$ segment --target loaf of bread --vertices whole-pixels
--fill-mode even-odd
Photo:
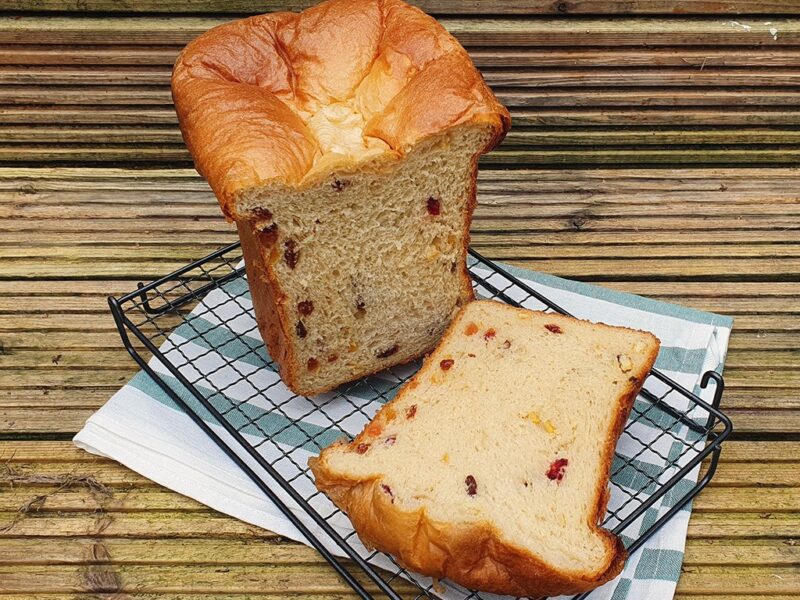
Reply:
[[[636,396],[658,353],[659,340],[648,333],[515,308],[493,301],[475,301],[463,308],[438,346],[418,372],[351,443],[336,443],[309,462],[318,486],[349,516],[364,544],[392,554],[408,569],[437,578],[448,578],[471,589],[531,598],[585,592],[617,576],[627,556],[620,539],[598,525],[606,510],[610,466],[617,441]]]
[[[199,171],[208,180],[228,218],[238,222],[259,327],[285,382],[297,393],[313,394],[420,355],[434,346],[458,307],[473,297],[465,261],[473,207],[478,157],[500,141],[511,123],[507,110],[494,97],[460,44],[432,18],[399,0],[330,0],[300,13],[274,13],[217,26],[188,45],[176,62],[171,84],[182,133]]]

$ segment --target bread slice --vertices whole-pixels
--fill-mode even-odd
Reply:
[[[171,84],[182,133],[197,167],[208,180],[228,218],[238,223],[259,328],[286,384],[297,393],[310,395],[419,356],[435,344],[457,308],[472,297],[465,260],[473,208],[478,157],[501,141],[510,124],[509,112],[498,102],[460,44],[431,17],[399,0],[330,0],[300,13],[273,13],[218,26],[189,44],[176,62]]]
[[[471,589],[528,597],[579,593],[599,586],[620,573],[626,556],[621,540],[598,525],[606,510],[610,466],[617,441],[636,396],[658,353],[659,340],[648,333],[515,308],[493,301],[475,301],[463,308],[439,345],[419,371],[352,442],[334,444],[309,462],[317,484],[349,517],[365,545],[393,554],[407,568],[432,577],[448,578]]]

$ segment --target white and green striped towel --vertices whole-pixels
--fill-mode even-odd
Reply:
[[[162,346],[162,351],[218,407],[226,407],[270,386],[271,397],[283,395],[282,415],[270,410],[255,397],[231,413],[238,417],[248,440],[271,462],[287,452],[292,460],[280,460],[274,465],[285,478],[292,478],[315,449],[309,438],[324,446],[342,435],[331,424],[335,405],[322,416],[308,399],[292,397],[273,370],[265,368],[267,358],[250,314],[251,302],[243,280],[235,280],[210,293],[194,311],[188,324],[181,325]],[[76,445],[92,453],[110,457],[154,481],[227,514],[304,543],[303,536],[211,440],[170,399],[149,376],[141,371],[89,419],[75,438]],[[663,343],[656,367],[683,386],[703,396],[699,381],[705,370],[722,371],[733,319],[511,267],[505,268],[577,317],[652,331]],[[691,507],[687,506],[630,558],[621,576],[592,594],[592,600],[668,600],[673,597],[680,571]],[[653,448],[643,452],[639,441],[623,435],[617,448],[618,456],[635,459],[635,468],[620,470],[613,480],[620,489],[641,489],[640,472],[663,483],[676,471],[663,468],[683,444],[698,441],[684,425],[672,425],[669,436],[663,436],[657,419],[644,419],[630,426],[637,440],[656,441]],[[698,468],[648,510],[624,533],[630,540],[662,516],[697,479]],[[378,401],[358,397],[358,386],[348,396],[363,409],[338,424],[355,435],[379,406]],[[156,360],[149,364],[192,406],[198,404]],[[610,507],[628,514],[634,507],[622,493],[612,492]],[[352,531],[348,519],[339,513],[328,520],[343,536]],[[336,552],[336,548],[297,506],[294,512]],[[464,599],[465,591],[444,581],[446,600]],[[311,480],[301,475],[294,484],[305,497],[313,493]],[[327,499],[318,494],[312,503],[323,515],[330,512]],[[392,567],[382,555],[370,559],[379,566]],[[352,411],[352,405],[343,401],[342,416]],[[353,536],[350,540],[364,555],[368,554]],[[225,314],[230,304],[240,314]],[[231,366],[225,363],[233,356],[238,358]],[[431,582],[420,577],[420,583],[425,586]],[[225,396],[211,390],[225,389]],[[381,385],[379,376],[371,385]]]

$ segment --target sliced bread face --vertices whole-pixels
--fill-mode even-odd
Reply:
[[[274,186],[247,190],[248,211],[261,216],[255,222],[238,222],[256,315],[264,338],[286,384],[296,393],[311,395],[420,356],[434,346],[461,305],[472,299],[472,289],[466,263],[470,221],[475,201],[476,159],[493,131],[483,126],[461,126],[421,144],[400,160],[370,165],[358,171],[337,173],[322,185],[302,191],[284,190],[276,193]]]
[[[475,301],[462,309],[437,349],[428,357],[422,369],[352,442],[333,445],[309,462],[319,487],[347,514],[366,545],[391,553],[408,568],[430,576],[449,578],[467,587],[496,593],[535,597],[583,592],[612,579],[621,569],[626,555],[619,539],[597,525],[605,513],[609,471],[615,445],[636,396],[658,353],[659,341],[648,333],[515,308],[492,301]]]

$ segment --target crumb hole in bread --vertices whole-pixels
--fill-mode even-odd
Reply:
[[[349,183],[347,180],[335,179],[331,184],[331,186],[335,192],[342,192]]]
[[[307,360],[307,369],[310,371],[314,371],[319,367],[319,363],[317,359],[313,357],[312,357]]]
[[[298,303],[297,308],[298,312],[302,315],[307,316],[311,314],[314,310],[314,306],[313,301],[309,300],[305,300]]]
[[[510,340],[505,340],[503,343],[502,347],[505,349],[509,349],[511,347],[511,343]]]
[[[633,361],[628,355],[624,354],[619,354],[621,355],[617,355],[617,360],[620,368],[624,374],[632,370],[633,366]]]
[[[559,482],[564,479],[565,474],[565,470],[569,463],[568,459],[564,458],[559,458],[552,462],[546,473],[547,479],[553,480]]]
[[[468,353],[467,356],[472,358],[476,358],[476,355],[473,353]]]
[[[376,358],[387,358],[391,356],[397,352],[399,348],[398,344],[395,344],[381,351],[376,352]]]
[[[413,404],[406,409],[406,417],[407,419],[411,419],[415,416],[417,409],[417,405]]]
[[[332,354],[327,357],[327,361],[328,363],[332,363],[338,360],[338,358],[339,358],[337,354]]]
[[[627,380],[631,383],[638,383],[638,378],[634,376],[630,376]]]
[[[427,198],[427,211],[429,215],[434,216],[438,216],[441,212],[441,208],[440,199],[432,196]]]
[[[356,318],[363,318],[366,313],[365,306],[365,302],[362,296],[358,295],[355,300],[355,305],[356,309],[355,314]]]
[[[296,249],[296,243],[293,239],[289,239],[284,242],[284,259],[287,265],[290,269],[294,269],[296,267],[299,256],[299,253]]]
[[[549,332],[556,334],[560,334],[564,332],[562,330],[559,326],[555,324],[547,324],[544,326]]]
[[[445,371],[449,370],[454,364],[455,361],[452,359],[445,359],[440,361],[440,368]]]
[[[352,353],[358,350],[358,344],[354,342],[350,342],[348,346],[348,352]]]
[[[393,435],[388,437],[384,440],[384,444],[388,446],[391,446],[395,444],[396,440],[396,437],[397,436]]]
[[[471,336],[478,332],[478,327],[474,322],[470,322],[466,327],[464,331],[464,335]]]
[[[295,328],[296,333],[299,338],[305,338],[307,335],[307,330],[303,322],[301,321],[297,321]]]
[[[472,497],[477,494],[477,483],[473,475],[467,475],[465,479],[465,483],[468,495]]]
[[[496,332],[494,328],[489,328],[484,334],[483,336],[484,340],[488,341],[488,340],[492,339],[496,336]]]

